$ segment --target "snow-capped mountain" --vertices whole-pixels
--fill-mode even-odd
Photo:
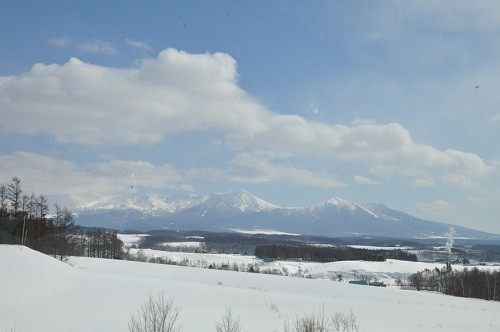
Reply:
[[[156,195],[128,195],[124,196],[112,195],[103,196],[53,197],[52,200],[57,200],[77,214],[77,223],[83,226],[111,228],[122,230],[131,229],[146,231],[156,229],[181,229],[221,231],[232,229],[271,229],[277,231],[312,235],[335,236],[379,236],[413,238],[422,238],[442,236],[453,226],[458,236],[476,239],[500,239],[500,235],[491,234],[466,228],[417,218],[382,204],[360,204],[337,197],[306,207],[291,208],[278,206],[256,197],[241,189],[234,189],[225,193],[216,193],[204,196],[186,195],[167,197]]]
[[[186,210],[200,214],[202,217],[208,214],[220,214],[235,213],[256,212],[271,211],[279,208],[279,207],[254,196],[243,190],[239,189],[234,189],[226,193],[217,193],[205,196],[197,204],[193,204],[186,209],[182,209],[178,211]]]

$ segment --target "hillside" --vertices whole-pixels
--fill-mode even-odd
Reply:
[[[214,330],[214,323],[227,308],[232,308],[233,312],[241,317],[243,332],[258,331],[282,331],[283,322],[287,317],[294,319],[296,315],[319,310],[324,303],[327,313],[353,311],[361,323],[362,331],[497,331],[500,327],[500,303],[451,297],[439,294],[402,290],[395,288],[381,288],[353,285],[347,283],[247,273],[212,270],[136,262],[86,258],[71,258],[73,267],[24,247],[0,245],[0,282],[2,286],[2,300],[0,304],[0,326],[7,331],[39,332],[50,331],[127,331],[127,323],[139,304],[151,294],[162,292],[182,308],[180,318],[185,332]]]

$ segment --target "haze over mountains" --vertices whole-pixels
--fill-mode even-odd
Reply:
[[[130,229],[144,231],[159,229],[220,231],[237,230],[272,230],[282,232],[336,237],[341,236],[376,236],[410,238],[422,238],[443,237],[450,227],[454,228],[457,237],[475,239],[500,240],[500,235],[488,233],[454,225],[432,221],[423,220],[381,204],[359,204],[336,197],[307,207],[279,207],[240,189],[234,189],[225,193],[215,193],[203,196],[185,195],[166,197],[152,194],[119,196],[118,195],[75,197],[68,196],[53,198],[77,214],[76,223],[82,226],[111,228],[121,230]]]

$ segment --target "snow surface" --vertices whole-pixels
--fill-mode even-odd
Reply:
[[[228,230],[238,233],[254,235],[256,234],[271,235],[283,235],[298,236],[301,234],[283,232],[274,230],[264,229],[254,229],[250,230],[238,229],[233,228]]]
[[[404,247],[396,246],[391,247],[389,246],[376,246],[358,245],[348,245],[348,247],[360,249],[375,250],[406,250],[413,249],[413,247],[412,247],[402,246]]]
[[[190,241],[186,242],[167,242],[161,243],[161,246],[167,247],[184,248],[198,248],[205,244],[203,243],[205,242],[199,242]]]
[[[149,294],[155,295],[161,292],[182,309],[180,316],[185,331],[214,331],[214,323],[229,307],[240,317],[244,332],[255,331],[281,331],[285,319],[319,310],[324,303],[326,313],[353,311],[361,323],[362,331],[500,331],[500,303],[474,299],[465,299],[432,293],[401,290],[395,287],[381,288],[329,281],[237,272],[213,270],[157,264],[78,257],[71,258],[71,266],[25,247],[10,245],[0,245],[0,329],[7,331],[126,331],[131,315],[135,313],[138,305],[146,300]],[[385,264],[395,271],[408,270],[408,262],[389,262]],[[366,262],[358,262],[360,268],[370,269]]]
[[[142,239],[143,238],[149,236],[149,234],[117,234],[118,238],[124,243],[124,246],[125,248],[129,248],[133,245],[137,245]]]
[[[328,280],[342,273],[343,281],[357,280],[362,276],[369,277],[373,280],[381,281],[388,285],[395,286],[398,278],[407,278],[412,274],[425,269],[432,270],[436,268],[440,269],[447,266],[443,263],[414,262],[394,260],[387,260],[383,262],[359,261],[343,261],[324,263],[300,261],[277,261],[267,262],[254,256],[249,256],[234,254],[211,254],[143,249],[129,249],[130,254],[137,255],[140,251],[146,258],[162,258],[166,261],[181,263],[194,267],[207,268],[211,265],[220,266],[225,263],[231,268],[236,265],[239,270],[246,270],[250,264],[258,268],[261,273],[272,272],[276,274],[295,276],[299,275],[303,277]],[[478,266],[476,268],[487,270],[500,270],[500,266]],[[453,269],[457,270],[473,268],[475,266],[452,265]]]

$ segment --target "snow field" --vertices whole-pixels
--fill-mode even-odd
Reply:
[[[202,247],[203,244],[204,246],[204,242],[186,241],[188,242],[167,242],[161,243],[161,246],[165,247],[180,248],[198,248]]]
[[[408,261],[388,260],[381,262],[359,261],[343,261],[324,263],[297,261],[275,261],[266,263],[261,259],[251,256],[247,256],[231,254],[209,254],[169,251],[146,249],[133,249],[129,249],[130,254],[137,256],[140,253],[148,258],[161,258],[164,260],[194,267],[207,268],[211,265],[215,265],[219,267],[223,264],[227,264],[231,270],[235,264],[240,271],[245,271],[249,265],[257,266],[262,274],[267,271],[283,275],[307,277],[317,279],[330,279],[342,273],[343,281],[356,280],[361,276],[369,276],[373,279],[381,281],[390,286],[394,286],[398,278],[406,278],[412,274],[425,269],[445,268],[445,263],[410,262]],[[476,266],[481,269],[499,270],[500,266]],[[458,270],[465,268],[463,265],[452,265],[452,268]],[[470,269],[475,266],[465,266]]]
[[[126,331],[128,321],[139,305],[146,300],[149,294],[155,296],[160,292],[174,300],[174,304],[182,308],[180,318],[185,331],[214,331],[214,323],[230,307],[236,315],[240,315],[243,331],[281,331],[285,318],[293,319],[298,315],[318,311],[324,303],[327,314],[339,311],[346,313],[352,308],[364,331],[498,331],[500,327],[500,303],[473,299],[465,299],[430,293],[402,290],[395,288],[380,288],[330,281],[194,268],[159,264],[76,257],[71,258],[73,267],[50,257],[21,246],[0,245],[0,282],[2,286],[0,306],[0,329],[20,331]]]
[[[118,238],[124,243],[124,247],[126,248],[130,248],[133,245],[137,245],[142,239],[143,238],[149,236],[148,234],[118,234]]]

